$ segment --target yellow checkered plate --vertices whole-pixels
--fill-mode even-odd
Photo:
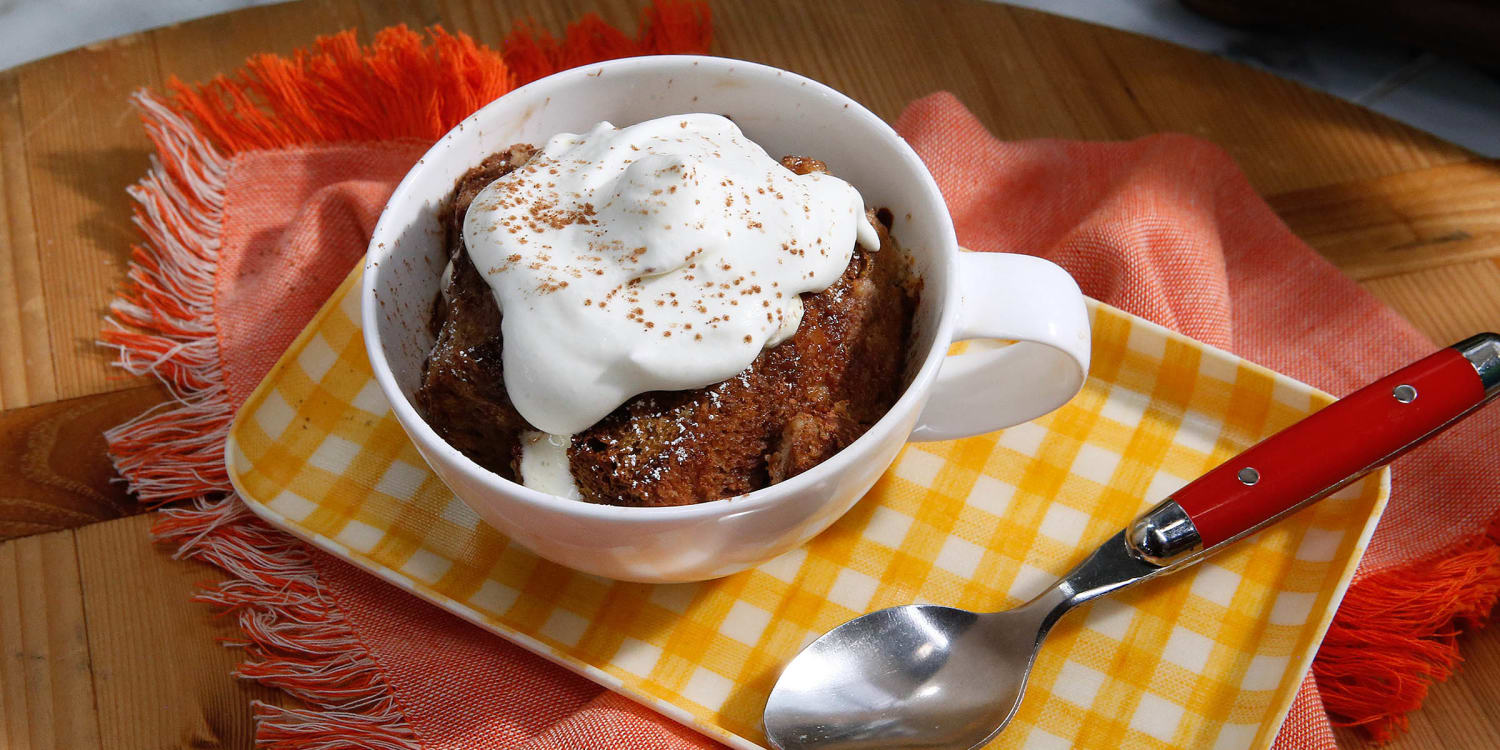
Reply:
[[[759,747],[761,707],[780,667],[808,641],[851,617],[876,608],[922,601],[988,611],[1014,606],[1040,590],[1142,510],[1221,461],[1332,400],[1326,394],[1102,304],[1091,303],[1094,371],[1075,401],[1047,417],[994,434],[950,442],[909,445],[864,501],[809,545],[741,574],[700,584],[650,585],[609,581],[547,563],[483,524],[432,475],[397,424],[371,375],[360,333],[358,270],[346,280],[243,406],[230,433],[229,475],[251,509],[273,524],[519,644],[738,748]],[[993,748],[1268,748],[1309,665],[1388,497],[1388,472],[1381,471],[1194,568],[1080,608],[1056,627],[1041,650],[1020,712]]]

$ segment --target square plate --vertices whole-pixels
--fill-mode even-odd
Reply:
[[[1038,592],[1145,508],[1242,449],[1332,401],[1325,393],[1105,305],[1092,302],[1093,368],[1085,388],[1070,404],[1044,418],[996,433],[956,441],[909,445],[864,500],[810,544],[747,572],[698,584],[651,585],[607,580],[548,563],[484,524],[429,471],[394,418],[372,377],[361,336],[357,268],[289,348],[239,412],[230,432],[227,455],[231,480],[249,507],[268,522],[499,635],[738,748],[761,747],[760,710],[781,666],[814,637],[865,611],[918,601],[989,611],[1014,606]],[[1038,656],[1026,696],[1013,722],[990,747],[1087,748],[1268,748],[1309,666],[1388,498],[1389,472],[1383,469],[1194,568],[1080,608],[1055,627]]]

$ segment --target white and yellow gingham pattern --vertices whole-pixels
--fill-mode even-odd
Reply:
[[[1038,592],[1140,511],[1229,456],[1330,401],[1326,395],[1099,303],[1093,305],[1093,370],[1085,390],[1068,406],[1032,423],[967,440],[909,445],[864,501],[813,542],[751,571],[699,584],[649,585],[609,581],[547,563],[482,523],[430,473],[396,422],[371,375],[360,334],[357,270],[298,338],[241,410],[231,432],[230,473],[247,504],[266,519],[431,601],[737,747],[758,747],[760,710],[781,666],[813,637],[862,612],[915,601],[983,610],[1011,607]],[[1262,748],[1270,745],[1387,498],[1388,474],[1382,471],[1193,569],[1096,602],[1064,618],[1039,654],[1025,700],[1012,724],[991,746],[1005,748]]]

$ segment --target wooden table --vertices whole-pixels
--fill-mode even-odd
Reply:
[[[285,699],[229,676],[238,655],[214,642],[234,629],[189,600],[196,581],[219,579],[217,570],[175,560],[146,542],[150,521],[112,479],[100,432],[166,397],[157,385],[112,371],[110,353],[92,344],[136,238],[124,189],[147,170],[148,144],[125,97],[139,86],[159,87],[172,73],[190,81],[233,69],[251,52],[289,52],[333,30],[437,23],[497,44],[513,19],[528,13],[554,31],[585,10],[597,9],[611,22],[631,27],[642,0],[428,0],[403,4],[360,0],[302,0],[134,35],[0,72],[0,398],[0,540],[0,591],[0,746],[8,748],[250,747],[250,699]],[[954,92],[1002,138],[1125,139],[1160,131],[1184,131],[1223,144],[1296,233],[1440,343],[1500,325],[1500,168],[1451,145],[1290,82],[1176,46],[1048,15],[974,1],[869,0],[838,2],[715,0],[716,52],[791,68],[841,88],[889,119],[913,98],[943,87]],[[1460,676],[1436,688],[1396,748],[1500,747],[1500,628],[1462,637],[1469,662]]]

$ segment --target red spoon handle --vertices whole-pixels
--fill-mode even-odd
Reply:
[[[1477,364],[1456,348],[1446,348],[1367,386],[1265,440],[1205,474],[1171,496],[1196,526],[1203,548],[1211,547],[1252,529],[1310,499],[1315,499],[1388,461],[1484,401],[1487,391]]]

